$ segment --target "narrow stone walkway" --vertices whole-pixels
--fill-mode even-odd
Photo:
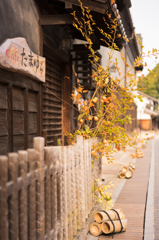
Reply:
[[[122,233],[114,234],[114,239],[131,240],[143,240],[145,209],[146,200],[149,177],[149,173],[151,160],[152,150],[152,141],[154,140],[149,140],[145,150],[143,150],[144,154],[144,158],[138,158],[136,162],[136,169],[133,173],[133,177],[130,179],[126,180],[126,182],[119,195],[115,203],[114,209],[115,208],[122,208],[123,211],[128,221],[127,231]],[[112,236],[101,235],[98,239],[103,240],[108,238],[112,238]],[[156,206],[159,212],[159,200],[157,204],[157,197],[156,200]],[[158,166],[156,169],[159,167],[159,163],[158,161]],[[159,174],[159,170],[158,168],[158,172]],[[158,173],[158,177],[159,179],[159,175]],[[158,194],[159,196],[159,192],[158,190]],[[159,238],[155,238],[157,239],[159,240]],[[158,226],[155,227],[158,228]],[[159,146],[158,149],[159,150]],[[159,151],[158,152],[159,155]]]
[[[154,167],[154,240],[159,240],[159,137],[157,137],[155,141],[155,147],[154,145],[155,155],[154,160],[155,158]]]

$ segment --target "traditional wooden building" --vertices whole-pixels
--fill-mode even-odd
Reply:
[[[92,67],[87,56],[88,53],[82,44],[71,44],[74,39],[84,40],[82,36],[72,25],[73,18],[71,12],[76,11],[78,17],[81,18],[80,4],[78,0],[35,0],[22,1],[18,0],[14,1],[9,0],[0,2],[0,45],[7,39],[12,39],[20,37],[26,39],[31,51],[38,56],[43,56],[46,60],[46,67],[45,82],[40,81],[31,75],[25,74],[20,71],[6,68],[0,68],[0,154],[6,154],[10,152],[32,147],[33,136],[44,136],[46,139],[46,145],[56,145],[58,140],[64,144],[64,135],[65,131],[73,131],[77,126],[77,112],[73,110],[70,96],[73,85],[77,85],[72,75],[72,63],[76,68],[76,70],[83,86],[88,89],[90,96],[93,92],[94,88],[90,77],[92,72]],[[104,0],[83,0],[83,5],[90,8],[93,17],[96,23],[108,33],[110,31],[104,23],[103,19],[106,9],[111,12],[110,1]],[[95,29],[92,39],[94,49],[98,50],[101,45],[107,47],[105,43],[100,40],[102,36],[99,31]],[[129,1],[117,0],[117,5],[114,6],[115,11],[119,14],[118,7],[121,12]],[[114,39],[120,50],[123,45],[122,37]],[[122,36],[126,33],[119,21],[118,32]],[[106,16],[106,22],[111,21]]]
[[[159,126],[159,100],[152,97],[142,92],[138,91],[138,95],[142,96],[143,100],[141,103],[138,98],[137,101],[136,99],[138,107],[137,112],[137,116],[138,128],[141,130],[149,131],[150,130],[158,130]]]

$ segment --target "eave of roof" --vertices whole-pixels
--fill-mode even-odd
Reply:
[[[81,1],[84,7],[88,7],[90,10],[95,11],[101,14],[105,14],[107,6],[108,6],[108,0],[83,0]],[[80,2],[77,0],[55,0],[61,2],[65,2],[69,3],[73,5],[80,6]],[[52,1],[53,3],[53,0]]]
[[[120,13],[119,12],[117,8],[116,11],[111,11],[111,4],[110,0],[82,0],[82,2],[83,6],[88,7],[91,11],[92,16],[93,14],[93,18],[97,24],[102,29],[107,33],[111,35],[110,30],[106,25],[103,20],[104,16],[109,23],[109,20],[105,13],[106,13],[106,9],[109,8],[109,12],[110,10],[113,15],[116,12]],[[70,13],[72,9],[72,11],[76,11],[77,7],[80,12],[80,2],[77,0],[49,0],[49,4],[48,1],[45,5],[45,8],[47,4],[47,9],[50,9],[48,13],[52,15],[57,14],[63,14]],[[122,48],[124,42],[122,37],[125,30],[123,29],[123,25],[122,27],[119,21],[118,23],[118,27],[116,35],[117,34],[121,34],[122,36],[121,37],[115,38],[115,42],[119,49],[123,49]],[[98,31],[100,30],[95,30],[96,40],[92,42],[100,45],[108,47],[108,46],[105,42],[101,40],[104,36]],[[83,40],[82,35],[80,37],[80,32],[77,32],[75,28],[71,27],[73,32],[75,33],[73,37],[81,39]],[[36,0],[39,4],[40,5],[42,4],[42,0]],[[70,6],[70,9],[66,8],[66,4]],[[98,38],[99,41],[97,41]],[[53,13],[50,12],[52,11]]]
[[[157,117],[159,114],[159,112],[156,112],[152,110],[145,108],[144,111],[144,113],[149,114],[149,115]]]
[[[121,17],[125,20],[124,25],[125,23],[126,34],[128,38],[129,42],[130,43],[128,43],[131,49],[132,53],[134,57],[134,61],[137,57],[141,56],[141,51],[140,53],[139,47],[135,33],[135,27],[134,27],[132,18],[131,13],[129,8],[131,7],[131,2],[127,0],[116,0],[120,3],[122,1],[126,2],[124,7],[123,8],[121,13]],[[136,71],[141,71],[143,68],[143,66],[141,65],[137,67],[136,66]]]
[[[159,99],[157,99],[146,94],[140,91],[138,91],[136,92],[140,95],[142,95],[147,98],[159,103]]]

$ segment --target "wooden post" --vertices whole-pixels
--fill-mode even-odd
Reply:
[[[54,240],[57,240],[57,214],[58,208],[57,203],[57,165],[59,165],[59,163],[60,147],[50,147],[50,156],[51,166],[53,166],[53,173],[51,179],[51,229],[53,229],[54,233]],[[59,199],[58,199],[59,202],[61,200]]]
[[[89,201],[88,203],[89,197],[89,184],[88,179],[89,175],[88,177],[89,172],[88,159],[88,141],[86,138],[84,141],[84,146],[83,144],[84,150],[84,158],[85,174],[85,186],[84,184],[85,188],[85,207],[86,211],[85,214],[85,218],[87,218],[89,213]]]
[[[5,156],[0,156],[0,185],[1,189],[0,204],[0,239],[3,240],[8,240],[8,217],[7,215],[8,211],[7,198],[8,200],[7,193],[7,189],[8,171],[8,158]]]
[[[36,194],[37,204],[37,240],[43,240],[45,235],[45,219],[44,200],[44,138],[40,137],[35,137],[34,140],[34,148],[37,152],[36,151],[37,161],[37,167],[39,171],[39,178],[37,182],[37,190]]]
[[[83,154],[84,156],[83,149],[83,137],[81,136],[77,136],[77,146],[78,156],[80,161],[79,162],[79,185],[80,191],[79,189],[80,197],[79,195],[80,206],[81,216],[79,228],[84,227],[85,219],[85,188],[84,169],[85,171],[84,162],[84,158]]]
[[[50,177],[50,164],[51,166],[50,161],[50,147],[45,147],[45,163],[47,167],[46,180],[45,179],[46,184],[45,187],[46,185],[45,192],[45,218],[46,224],[45,222],[46,230],[46,235],[48,240],[50,240],[51,223],[51,194]]]
[[[90,231],[93,236],[98,236],[102,234],[102,225],[96,222],[95,222],[91,224],[90,227]]]
[[[71,164],[72,152],[71,146],[70,145],[66,147],[66,156],[67,172],[67,190],[68,202],[67,200],[68,204],[68,236],[69,240],[73,239],[72,221],[72,209],[73,201],[71,192],[71,188],[72,172],[72,168]]]
[[[91,202],[92,193],[91,178],[91,170],[92,166],[91,159],[91,151],[92,143],[90,138],[88,141],[88,158],[89,170],[88,175],[89,189],[89,211],[91,211],[92,207],[92,200]]]
[[[13,183],[13,189],[11,197],[9,199],[9,240],[16,240],[18,237],[18,186],[17,182],[18,174],[18,154],[16,153],[10,153],[8,154],[9,162],[9,181],[12,181]]]
[[[28,154],[28,158],[29,172],[31,175],[31,181],[30,185],[28,189],[28,240],[36,240],[36,181],[35,177],[36,161],[36,151],[33,149],[29,149],[27,150]]]
[[[115,233],[120,232],[121,230],[121,224],[119,220],[115,220],[114,222],[113,220],[113,225],[111,221],[106,221],[102,222],[102,225],[101,223],[103,233],[108,234],[112,233],[114,230],[114,226],[115,228]],[[121,219],[122,225],[123,227],[122,232],[125,231],[126,231],[127,227],[127,219],[123,219],[122,221]]]
[[[62,146],[61,159],[61,165],[62,173],[61,171],[62,177],[62,183],[60,187],[61,187],[62,193],[61,191],[62,195],[61,214],[61,227],[63,224],[63,229],[61,231],[63,230],[63,238],[64,240],[68,240],[68,211],[67,198],[68,200],[67,191],[67,176],[66,167],[67,169],[66,160],[66,146]],[[62,234],[61,235],[62,237]]]
[[[94,161],[94,166],[92,170],[91,171],[91,178],[92,188],[93,190],[95,180],[95,164],[96,164]],[[93,191],[92,192],[92,208],[93,208],[95,201],[95,195],[94,197],[95,192]],[[95,142],[94,139],[91,139],[91,144],[92,146]],[[94,160],[94,158],[92,155],[92,160]]]
[[[90,181],[91,183],[90,174],[91,166],[90,162],[91,163],[90,148],[90,142],[88,138],[87,143],[87,204],[88,214],[89,214],[91,209],[90,208],[90,192],[91,194],[90,187]]]
[[[63,169],[62,158],[63,156],[62,151],[62,147],[59,147],[58,152],[59,150],[58,155],[58,167],[59,169],[58,174],[58,178],[59,186],[58,184],[59,189],[58,196],[59,197],[58,200],[60,202],[59,209],[60,225],[60,235],[59,239],[62,240],[64,239],[64,230],[63,232],[64,226],[64,215],[63,208],[66,206],[63,206],[64,202],[63,201],[65,197],[65,192],[64,194],[63,190],[65,186],[64,187],[63,176]]]
[[[27,189],[27,160],[28,156],[27,151],[20,151],[18,152],[19,158],[19,167],[20,177],[22,177],[23,183],[21,191],[19,193],[19,239],[22,240],[28,240],[28,219],[27,215],[28,211],[27,206],[28,202]]]
[[[76,172],[75,171],[75,165],[76,165],[74,152],[75,150],[75,146],[69,146],[70,148],[71,156],[70,154],[71,170],[71,193],[72,209],[72,227],[73,235],[76,235],[77,227],[77,218],[76,214],[77,216],[76,205],[76,193],[75,176]]]
[[[77,144],[73,145],[75,146],[75,153],[74,151],[75,157],[75,181],[76,197],[76,217],[77,225],[77,229],[80,229],[81,224],[80,219],[81,221],[81,211],[80,196],[80,188],[79,184],[80,180],[80,176],[78,175],[80,175],[79,166],[80,162],[79,164],[80,161],[78,153],[78,148]]]

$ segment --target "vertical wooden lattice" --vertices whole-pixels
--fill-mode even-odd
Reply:
[[[57,145],[57,138],[62,140],[62,87],[62,69],[61,62],[56,59],[55,58],[55,57],[50,54],[44,44],[44,56],[46,59],[46,81],[43,88],[43,130],[47,132],[46,145]]]

